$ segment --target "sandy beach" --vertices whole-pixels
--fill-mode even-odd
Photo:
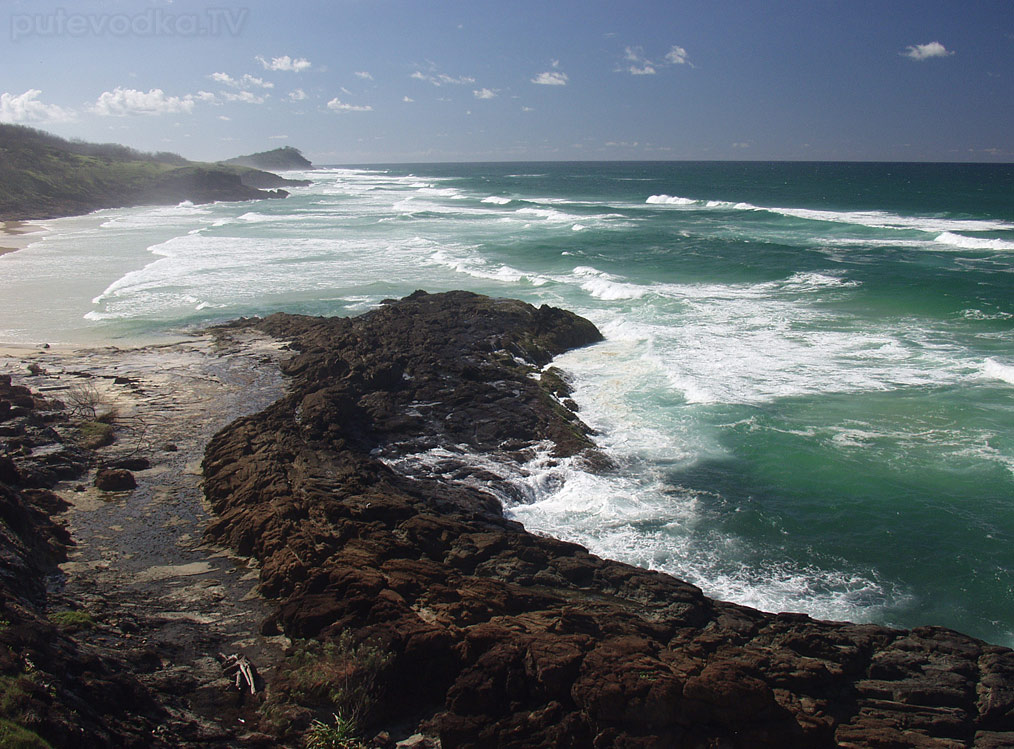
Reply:
[[[0,224],[0,256],[21,249],[38,240],[48,232],[48,228],[41,224],[19,221],[5,221]]]

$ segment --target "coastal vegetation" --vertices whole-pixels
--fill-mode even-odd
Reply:
[[[261,170],[278,171],[311,169],[313,166],[311,162],[305,158],[299,150],[289,145],[278,149],[236,157],[219,163],[243,166]]]
[[[146,153],[119,144],[97,144],[65,139],[33,128],[0,123],[0,220],[42,219],[86,213],[97,209],[149,204],[174,204],[187,200],[197,203],[221,200],[248,200],[288,195],[284,190],[269,192],[264,189],[306,184],[238,164],[222,164],[191,162],[177,154],[168,152]]]

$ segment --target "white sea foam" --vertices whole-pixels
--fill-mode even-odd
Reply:
[[[855,288],[861,284],[857,281],[845,279],[839,275],[835,275],[812,272],[800,272],[792,275],[781,284],[782,288],[809,292],[816,291],[823,291],[835,288]]]
[[[927,341],[903,322],[856,326],[843,325],[833,310],[808,300],[823,302],[828,292],[849,293],[857,284],[836,274],[800,273],[783,280],[751,284],[663,284],[637,285],[587,266],[577,267],[569,280],[599,300],[640,299],[628,314],[638,320],[637,335],[645,342],[637,356],[654,365],[666,384],[656,387],[660,398],[667,389],[680,394],[688,403],[717,404],[763,403],[786,397],[837,392],[862,392],[941,384],[961,379],[964,364],[952,348]],[[581,311],[598,323],[602,311],[594,306]],[[608,338],[621,331],[607,324],[602,330]]]
[[[1014,230],[1014,223],[1002,221],[951,219],[933,217],[905,216],[883,211],[839,211],[755,206],[750,204],[736,204],[736,209],[747,210],[764,211],[807,220],[850,224],[879,229],[912,230],[927,232],[943,232],[962,231],[971,232]]]
[[[212,207],[203,205],[197,206],[188,200],[173,206],[148,206],[136,208],[124,209],[102,223],[101,227],[105,229],[143,229],[151,227],[159,227],[169,223],[181,221],[202,221],[212,213]]]
[[[234,305],[291,295],[326,296],[324,289],[365,288],[381,279],[411,284],[418,283],[418,266],[433,250],[434,242],[417,237],[385,241],[380,249],[368,235],[327,239],[305,238],[228,237],[201,235],[184,235],[150,247],[150,252],[159,258],[139,269],[122,275],[91,301],[99,307],[88,312],[88,320],[140,318],[178,314],[200,302],[210,305]]]
[[[417,193],[424,196],[454,199],[463,199],[465,196],[458,190],[454,188],[436,188],[429,185],[418,187]]]
[[[962,242],[966,240],[987,243],[999,242],[1001,244],[980,244],[975,249],[1014,249],[1014,243],[1003,240],[980,239],[963,237],[951,238],[950,232],[978,232],[1014,230],[1014,223],[1000,220],[970,219],[953,219],[930,216],[905,216],[885,211],[844,211],[760,206],[745,202],[735,202],[716,200],[701,200],[660,194],[647,197],[645,203],[658,205],[694,206],[745,211],[768,212],[788,217],[820,222],[841,223],[879,229],[912,230],[935,233],[944,232],[946,237],[937,241],[948,243]]]
[[[435,475],[458,480],[494,494],[503,503],[506,515],[523,523],[528,530],[582,544],[598,555],[675,575],[701,587],[709,595],[771,611],[803,611],[822,618],[866,620],[891,597],[873,576],[853,571],[823,570],[785,560],[770,560],[742,538],[720,535],[702,526],[701,493],[683,489],[675,490],[643,467],[599,475],[586,470],[580,458],[554,459],[545,444],[528,463],[520,465],[494,456],[472,453],[462,446],[455,450],[440,448],[386,462],[393,468],[411,475]],[[619,459],[633,455],[633,450],[620,448],[610,452]],[[763,559],[763,564],[750,563],[749,558]],[[642,440],[635,440],[635,452]]]
[[[961,316],[967,319],[984,321],[995,320],[1006,320],[1014,318],[1014,314],[1002,311],[998,311],[993,313],[988,313],[978,309],[966,309],[961,311]]]
[[[558,210],[524,207],[526,208],[520,208],[515,211],[516,215],[527,218],[530,217],[544,220],[548,222],[568,222],[573,220],[575,216]]]
[[[649,196],[645,201],[647,204],[662,205],[678,205],[685,206],[702,204],[702,201],[676,196],[672,196],[663,194]]]
[[[525,272],[504,264],[491,263],[468,248],[459,248],[456,252],[447,247],[431,252],[425,262],[446,267],[474,278],[512,284],[525,283],[537,287],[550,283],[550,279],[542,275]]]
[[[624,299],[638,299],[650,292],[651,288],[621,281],[617,277],[588,266],[577,266],[572,274],[579,279],[581,288],[594,297],[606,301],[612,301]]]
[[[485,203],[499,205],[506,205],[513,202],[511,198],[507,198],[499,196],[489,196],[481,200],[482,203]]]
[[[1002,381],[1014,385],[1014,364],[1004,364],[992,358],[987,358],[982,367],[982,372],[986,377]]]
[[[940,244],[948,245],[967,250],[1002,251],[1014,251],[1014,241],[995,238],[970,237],[949,232],[942,232],[934,241]]]

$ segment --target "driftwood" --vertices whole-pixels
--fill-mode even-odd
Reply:
[[[219,658],[222,662],[223,672],[228,676],[235,676],[235,686],[237,690],[245,689],[244,682],[249,687],[251,695],[256,693],[256,682],[258,678],[256,667],[244,654],[232,654],[227,656],[219,652]]]

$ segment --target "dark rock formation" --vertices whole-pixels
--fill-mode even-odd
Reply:
[[[110,492],[129,491],[137,487],[136,481],[132,473],[128,470],[121,468],[105,468],[97,471],[94,482],[95,487],[101,491]]]
[[[580,546],[531,534],[505,517],[493,492],[499,479],[454,456],[466,449],[504,461],[526,459],[531,444],[550,440],[557,455],[595,457],[586,427],[557,399],[568,392],[560,376],[530,377],[557,353],[600,339],[593,325],[567,312],[459,292],[436,295],[417,293],[355,319],[323,319],[275,315],[253,325],[291,341],[298,354],[286,366],[292,393],[260,414],[239,420],[217,435],[205,453],[206,494],[219,516],[208,535],[260,560],[263,592],[278,599],[277,615],[264,625],[294,636],[337,640],[343,631],[393,653],[392,670],[372,718],[380,726],[416,715],[427,732],[439,734],[444,747],[915,746],[1014,746],[1014,652],[939,627],[900,631],[879,626],[815,621],[802,614],[771,614],[708,599],[696,587],[671,577],[596,557]],[[412,476],[393,468],[403,456],[427,451],[439,458],[431,470]]]
[[[86,650],[59,626],[60,618],[47,615],[47,579],[58,571],[56,565],[66,559],[68,545],[73,543],[65,528],[53,519],[67,504],[49,489],[56,481],[80,475],[90,462],[91,453],[63,445],[55,427],[64,426],[68,416],[59,402],[46,400],[24,386],[12,385],[10,375],[0,376],[0,418],[11,433],[0,438],[0,693],[0,745],[32,747],[135,747],[168,746],[153,734],[169,717],[123,663]]]

